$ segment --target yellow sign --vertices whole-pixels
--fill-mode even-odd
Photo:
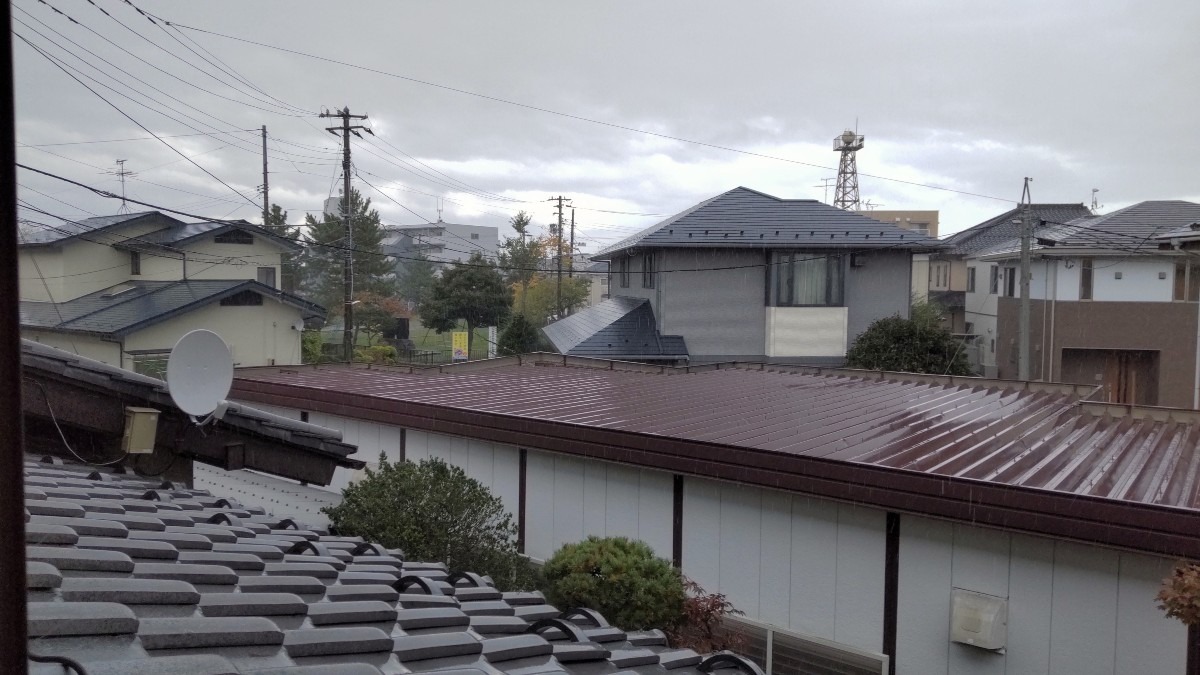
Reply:
[[[452,332],[452,347],[453,351],[452,360],[469,360],[468,347],[468,333],[463,331]]]

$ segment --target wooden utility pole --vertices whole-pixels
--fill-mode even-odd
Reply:
[[[571,201],[561,195],[557,197],[552,197],[547,201],[556,202],[557,219],[556,242],[557,247],[556,284],[556,318],[561,319],[563,314],[562,297],[563,246],[564,222],[564,201]]]
[[[339,117],[343,124],[339,127],[328,127],[328,131],[336,136],[340,134],[343,140],[343,173],[344,183],[342,205],[344,228],[343,251],[344,249],[343,267],[344,305],[343,358],[348,363],[352,361],[353,353],[353,260],[352,255],[353,243],[351,222],[352,218],[351,193],[351,165],[350,134],[360,135],[356,131],[360,129],[371,133],[369,129],[361,125],[350,125],[351,119],[366,120],[368,115],[352,115],[347,107],[340,111],[319,113],[321,118]]]
[[[264,123],[261,128],[262,144],[262,154],[263,166],[262,170],[263,176],[263,183],[262,187],[263,195],[263,224],[266,228],[270,214],[269,203],[268,160],[267,149],[267,129]]]
[[[1025,381],[1030,379],[1031,306],[1030,291],[1032,225],[1030,186],[1031,178],[1025,177],[1021,203],[1020,273],[1019,339],[1018,350],[1018,379]]]

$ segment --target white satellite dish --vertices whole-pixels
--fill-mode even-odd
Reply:
[[[233,361],[229,348],[222,338],[212,331],[200,329],[189,332],[178,341],[169,355],[167,367],[167,380],[169,393],[173,401],[183,412],[194,417],[212,415],[219,418],[224,411],[226,397],[232,385],[233,373]]]

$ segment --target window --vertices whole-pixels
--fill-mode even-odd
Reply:
[[[976,267],[968,267],[967,272],[967,284],[966,291],[972,293],[976,291]]]
[[[974,322],[965,322],[964,332],[967,334],[974,334]]]
[[[1007,267],[1004,270],[1005,297],[1017,297],[1017,282],[1018,272],[1017,268]]]
[[[232,230],[230,231],[215,235],[214,239],[216,243],[246,245],[253,244],[253,237],[250,233],[240,230]]]
[[[1197,301],[1200,297],[1200,263],[1182,260],[1175,263],[1173,299],[1177,301]],[[1186,297],[1183,291],[1186,287]]]
[[[134,251],[130,251],[130,275],[141,275],[140,262],[141,264],[140,252]]]
[[[990,276],[989,279],[989,294],[997,294],[999,291],[999,267],[993,264],[989,269]]]
[[[607,287],[609,284],[609,280],[607,276],[600,278],[600,282],[602,286]]]
[[[990,351],[991,353],[995,353],[995,340],[994,338],[990,340]]]
[[[1093,299],[1093,258],[1082,258],[1080,266],[1080,290],[1079,294],[1080,300],[1089,300]]]
[[[643,288],[652,289],[655,287],[655,258],[653,252],[644,252],[642,258],[642,284]]]
[[[221,299],[220,306],[259,306],[263,305],[263,297],[259,294],[252,291],[246,290]]]
[[[272,266],[268,266],[266,267],[258,267],[257,272],[257,279],[259,282],[272,288],[276,288],[276,269]]]
[[[629,257],[623,257],[618,262],[619,284],[621,288],[628,288],[630,284]]]
[[[479,233],[470,233],[470,239],[474,240],[478,240],[479,238]]]
[[[843,274],[841,256],[799,251],[777,251],[772,253],[769,279],[770,305],[778,307],[799,306],[842,306],[842,298]]]

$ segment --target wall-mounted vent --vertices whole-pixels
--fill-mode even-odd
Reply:
[[[951,641],[993,651],[1005,649],[1007,636],[1007,599],[962,589],[954,588],[951,597],[951,616],[950,635]]]

